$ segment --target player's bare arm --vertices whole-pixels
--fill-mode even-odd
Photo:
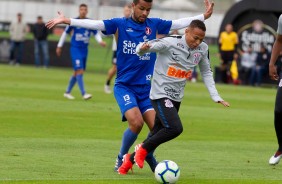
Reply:
[[[278,35],[276,40],[274,44],[272,53],[269,65],[269,75],[272,80],[277,80],[279,79],[279,75],[277,74],[277,70],[275,64],[282,47],[282,35]]]
[[[221,104],[225,107],[229,107],[230,105],[228,102],[224,101],[219,101],[217,102]]]
[[[50,20],[46,23],[46,27],[49,29],[50,29],[59,24],[68,24],[69,26],[70,22],[70,18],[66,18],[62,12],[58,12],[58,17]]]
[[[214,2],[212,2],[208,0],[204,0],[205,7],[206,9],[206,13],[205,11],[204,16],[205,20],[209,18],[209,16],[210,18],[213,12]]]

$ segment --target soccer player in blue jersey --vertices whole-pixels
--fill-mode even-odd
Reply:
[[[74,99],[74,96],[71,95],[71,91],[74,85],[77,83],[81,92],[83,99],[87,100],[91,98],[92,96],[91,94],[87,94],[85,90],[83,78],[83,74],[86,68],[86,60],[87,60],[89,40],[92,34],[96,36],[95,37],[97,41],[101,46],[105,47],[106,43],[102,40],[101,35],[95,30],[77,27],[75,26],[67,26],[61,37],[57,46],[56,52],[58,56],[60,56],[62,51],[62,47],[67,35],[68,34],[72,34],[71,41],[71,46],[70,50],[72,62],[72,64],[74,72],[70,79],[68,86],[65,93],[64,92],[64,97],[70,99]],[[86,4],[81,4],[79,7],[79,15],[80,16],[75,19],[87,19],[88,8]]]
[[[142,56],[136,56],[136,46],[140,43],[148,40],[155,39],[157,34],[168,34],[170,30],[175,30],[184,28],[188,26],[193,19],[198,19],[203,21],[211,16],[214,4],[207,0],[205,0],[206,11],[204,14],[193,17],[177,19],[178,20],[163,20],[159,18],[148,18],[148,16],[152,7],[153,0],[133,0],[132,6],[133,8],[133,13],[130,18],[114,18],[107,20],[82,20],[67,18],[60,12],[59,16],[49,21],[46,25],[49,28],[61,23],[93,29],[101,30],[106,34],[115,34],[117,43],[117,75],[114,88],[114,94],[122,114],[122,120],[128,122],[128,126],[123,135],[121,148],[116,160],[115,171],[119,168],[122,163],[122,158],[129,150],[136,140],[138,135],[142,128],[145,121],[151,131],[154,124],[155,112],[150,101],[149,96],[151,85],[151,79],[153,72],[154,64],[156,57],[156,53],[148,53]],[[151,151],[145,159],[150,166],[153,172],[157,163]]]

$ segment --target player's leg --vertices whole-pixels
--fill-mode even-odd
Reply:
[[[282,157],[282,102],[281,104],[282,98],[282,80],[281,78],[277,92],[275,104],[274,119],[274,123],[277,139],[279,148],[278,146],[278,148],[277,152],[270,158],[269,163],[269,164],[273,165],[278,164],[280,160]]]
[[[40,66],[40,60],[39,51],[40,53],[39,49],[40,45],[39,47],[39,42],[36,38],[34,41],[34,52],[35,66],[38,67]]]
[[[48,45],[48,41],[44,40],[42,41],[41,42],[42,50],[44,62],[44,66],[47,68],[49,65],[49,52]]]
[[[124,155],[128,152],[130,148],[134,143],[137,138],[138,135],[142,128],[144,123],[143,120],[142,115],[138,107],[138,105],[134,93],[127,87],[119,84],[114,86],[114,92],[115,98],[120,108],[123,117],[122,120],[124,121],[128,120],[128,128],[124,131],[123,135],[122,142],[119,153],[117,157],[115,168],[114,168],[116,172],[118,168],[119,168],[122,163],[122,159]]]
[[[159,145],[172,139],[176,137],[182,133],[183,129],[181,121],[179,117],[178,112],[180,106],[180,102],[176,102],[169,100],[171,99],[164,98],[163,99],[153,100],[152,103],[153,106],[156,111],[156,114],[160,120],[163,126],[163,128],[153,135],[145,140],[141,146],[135,150],[135,155],[134,159],[138,167],[143,168],[144,161],[147,154],[156,149]]]
[[[117,61],[116,56],[116,51],[114,51],[113,54],[112,62],[112,66],[108,71],[108,75],[105,86],[104,85],[104,89],[105,93],[109,94],[111,93],[110,84],[112,79],[116,73],[116,59]]]
[[[118,173],[123,175],[127,174],[130,169],[132,169],[133,164],[135,163],[134,159],[135,155],[135,152],[131,153],[133,154],[125,154],[123,158],[123,162],[121,166],[118,169]],[[148,139],[155,134],[160,130],[164,127],[163,126],[160,120],[156,115],[155,118],[154,126],[151,131],[149,136],[146,138]],[[146,158],[147,163],[150,165],[152,172],[154,172],[155,168],[157,164],[157,163],[154,157],[152,155],[152,158],[148,157],[149,153]],[[148,163],[148,159],[152,159],[151,163],[153,163],[153,167],[152,168],[149,161]]]

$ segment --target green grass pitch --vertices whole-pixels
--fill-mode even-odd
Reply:
[[[156,183],[154,176],[146,164],[142,170],[134,166],[134,172],[124,176],[119,175],[113,171],[114,164],[120,145],[122,133],[127,128],[127,124],[121,122],[120,112],[113,95],[104,94],[103,87],[106,76],[104,72],[94,71],[95,65],[89,64],[89,68],[84,77],[87,91],[94,95],[90,101],[83,101],[77,87],[74,87],[73,94],[76,98],[73,102],[62,97],[71,73],[71,69],[55,68],[46,69],[29,66],[23,66],[17,67],[1,64],[0,71],[0,183],[48,183],[53,184],[64,183],[127,184],[138,183]],[[268,166],[268,160],[277,148],[273,119],[274,100],[276,92],[276,88],[257,88],[227,85],[216,85],[223,98],[231,104],[231,108],[225,108],[219,104],[213,103],[203,83],[198,83],[188,83],[185,92],[185,97],[179,112],[184,126],[184,132],[174,140],[160,146],[155,153],[158,160],[170,159],[176,162],[182,171],[178,184],[249,184],[282,183],[282,165]],[[148,129],[145,125],[136,143],[140,143],[146,136]],[[97,66],[108,67],[110,63],[106,66],[102,64]]]

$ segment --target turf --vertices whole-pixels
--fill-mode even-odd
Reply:
[[[113,171],[114,162],[119,149],[121,136],[128,124],[121,122],[120,113],[113,95],[104,94],[103,87],[106,75],[91,70],[85,73],[86,90],[95,96],[90,101],[83,101],[76,85],[72,94],[77,98],[73,102],[63,98],[63,93],[71,73],[71,69],[54,68],[46,69],[23,66],[17,67],[0,64],[0,72],[0,179],[0,183],[95,183],[102,184],[111,183],[115,184],[132,183],[155,183],[154,176],[146,164],[143,171],[134,166],[134,172],[124,176],[119,175]],[[229,183],[255,184],[282,183],[281,165],[273,166],[268,166],[268,159],[273,154],[277,147],[273,123],[273,107],[276,88],[257,88],[218,84],[217,87],[223,97],[232,104],[230,108],[225,108],[212,102],[204,85],[200,83],[188,83],[185,92],[185,96],[180,110],[180,114],[185,131],[176,139],[160,146],[156,152],[157,160],[171,159],[180,165],[181,173],[179,183],[207,184],[216,183],[222,184]],[[146,136],[148,130],[145,126],[136,143],[141,142]]]

